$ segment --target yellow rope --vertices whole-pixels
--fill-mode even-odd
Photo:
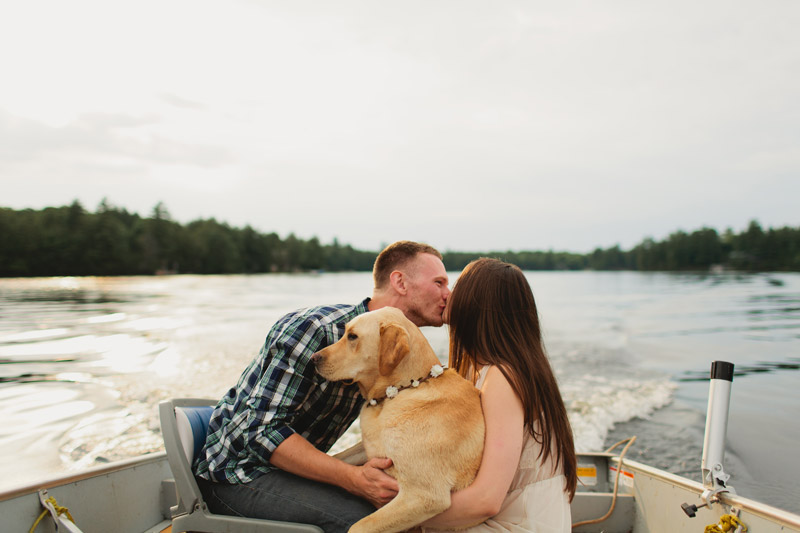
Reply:
[[[736,530],[737,527],[741,527],[743,532],[747,531],[747,526],[734,515],[726,514],[720,517],[720,522],[717,524],[711,524],[705,527],[704,533],[726,533],[732,530]]]
[[[58,515],[66,514],[67,518],[74,523],[74,520],[69,511],[67,507],[61,506],[57,503],[54,497],[49,497],[45,501],[51,504]],[[30,529],[28,533],[33,533],[39,524],[50,511],[46,508],[39,516],[34,523]]]
[[[619,481],[623,466],[623,459],[629,448],[636,439],[636,435],[629,438],[621,440],[610,447],[603,453],[610,453],[615,448],[621,444],[627,442],[619,456],[617,473],[615,479],[612,501],[611,505],[607,513],[602,517],[595,519],[582,521],[572,524],[573,529],[580,526],[598,523],[607,519],[614,511],[617,499]]]

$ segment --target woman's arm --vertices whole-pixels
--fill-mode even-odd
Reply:
[[[489,369],[481,390],[481,401],[486,424],[485,444],[482,460],[478,474],[470,486],[452,494],[451,508],[423,523],[423,527],[442,528],[464,527],[481,522],[493,516],[499,512],[518,467],[523,445],[524,415],[521,401],[502,373],[494,365]]]

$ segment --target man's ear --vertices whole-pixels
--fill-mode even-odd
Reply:
[[[380,331],[379,368],[380,375],[389,375],[403,358],[410,352],[408,332],[401,326],[395,323],[385,325],[381,326]]]
[[[396,270],[391,273],[389,279],[390,279],[390,283],[396,292],[402,295],[405,295],[407,291],[406,284],[406,278],[404,273],[400,271]]]

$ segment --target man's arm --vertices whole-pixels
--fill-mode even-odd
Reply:
[[[299,434],[293,434],[282,442],[272,453],[270,463],[278,468],[302,477],[342,487],[349,492],[366,499],[377,507],[383,506],[396,496],[399,489],[397,481],[382,470],[391,466],[391,459],[373,458],[361,466],[350,465],[317,449]]]

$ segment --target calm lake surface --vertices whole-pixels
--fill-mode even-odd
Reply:
[[[619,272],[539,272],[527,274],[537,300],[548,350],[569,411],[579,451],[601,451],[624,437],[638,436],[627,457],[699,480],[710,366],[715,359],[735,363],[725,467],[738,494],[800,513],[800,424],[797,413],[800,408],[800,274],[707,275]],[[4,459],[0,489],[162,449],[157,412],[157,402],[170,397],[221,397],[237,380],[275,320],[290,310],[325,303],[355,303],[372,293],[369,273],[342,274],[0,279],[0,453]],[[444,362],[447,356],[447,328],[422,329]],[[359,437],[356,427],[339,446]]]

